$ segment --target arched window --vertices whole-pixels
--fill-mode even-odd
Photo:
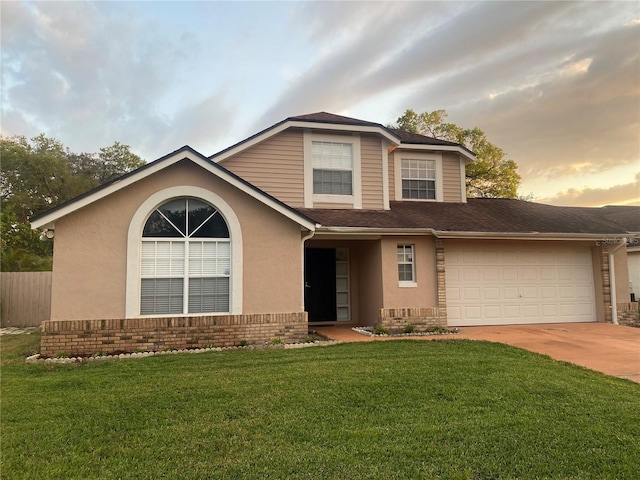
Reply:
[[[171,199],[156,208],[148,217],[143,229],[141,251],[140,315],[167,314],[214,313],[225,313],[230,311],[231,250],[229,229],[225,220],[217,209],[205,201],[190,197]]]

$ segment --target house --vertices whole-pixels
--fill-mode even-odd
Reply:
[[[617,321],[617,302],[630,302],[625,246],[630,231],[593,209],[551,206],[509,199],[466,199],[464,167],[475,155],[461,145],[393,129],[379,124],[322,112],[286,119],[208,158],[187,146],[32,219],[32,227],[55,235],[51,319],[43,323],[42,354],[150,350],[168,348],[300,340],[307,335],[308,325],[337,322],[400,329],[411,323],[418,331],[429,327],[526,323]]]

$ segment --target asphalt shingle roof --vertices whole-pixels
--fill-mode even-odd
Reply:
[[[467,203],[390,201],[390,210],[303,209],[296,209],[324,227],[341,227],[395,229],[431,229],[447,232],[518,233],[597,234],[609,235],[614,234],[624,235],[630,230],[600,215],[595,208],[565,207],[534,203],[520,200],[479,198],[469,199]]]

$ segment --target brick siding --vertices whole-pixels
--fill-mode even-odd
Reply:
[[[387,309],[380,309],[377,326],[387,329],[393,333],[402,333],[407,325],[413,325],[415,332],[424,332],[430,327],[438,326],[447,327],[446,312],[443,316],[443,310],[437,307],[427,307],[425,308],[409,308]]]
[[[632,325],[634,326],[640,324],[640,312],[639,310],[640,306],[640,302],[631,302],[627,303],[618,303],[617,306],[618,323],[622,325]]]
[[[128,353],[139,351],[160,351],[170,349],[236,346],[242,344],[262,344],[278,338],[287,343],[302,341],[308,334],[307,312],[291,313],[185,317],[87,320],[45,321],[42,325],[41,355],[47,357],[63,353],[70,356],[89,355],[99,352],[111,353],[115,352]]]

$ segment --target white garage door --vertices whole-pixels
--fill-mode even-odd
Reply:
[[[596,322],[594,283],[591,252],[588,247],[481,245],[445,245],[446,286],[448,325],[455,326],[579,322]]]

